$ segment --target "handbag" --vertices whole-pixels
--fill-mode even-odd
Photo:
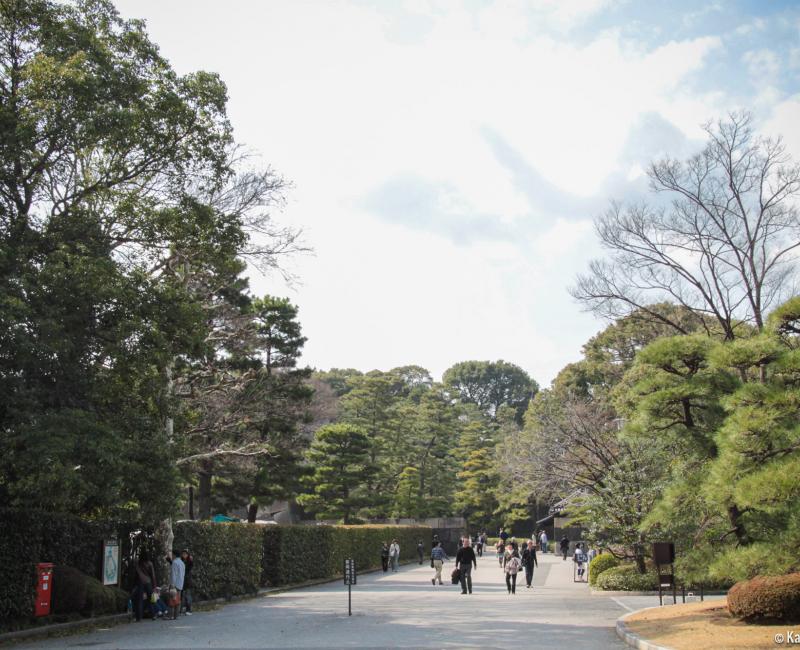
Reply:
[[[430,563],[431,568],[434,568],[434,560],[432,557]]]
[[[451,583],[455,585],[455,584],[459,584],[460,580],[460,571],[457,567],[456,569],[454,569],[451,575]]]

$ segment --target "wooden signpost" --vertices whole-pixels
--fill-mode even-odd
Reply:
[[[351,601],[351,593],[352,585],[357,584],[357,578],[355,562],[351,557],[344,560],[344,569],[343,573],[344,577],[344,584],[348,586],[348,616],[352,616]]]

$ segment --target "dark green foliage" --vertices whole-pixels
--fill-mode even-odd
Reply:
[[[40,562],[51,562],[68,570],[77,571],[87,576],[98,576],[100,572],[103,540],[118,537],[121,544],[120,554],[122,566],[123,588],[128,591],[132,586],[131,558],[144,547],[156,559],[164,554],[156,548],[152,532],[140,530],[137,526],[125,523],[97,522],[85,521],[69,515],[58,515],[41,511],[17,511],[0,509],[0,566],[2,570],[0,577],[0,619],[20,619],[32,616],[35,591],[35,565]],[[54,590],[60,588],[54,583]]]
[[[604,553],[596,556],[589,564],[589,582],[593,587],[597,582],[598,579],[606,570],[619,566],[620,563],[618,559],[610,553]]]
[[[78,570],[72,567],[64,565],[55,565],[53,573],[51,611],[55,614],[64,614],[77,613],[84,610],[87,600],[87,587],[86,576]]]
[[[174,527],[174,547],[181,550],[188,549],[194,558],[192,580],[195,597],[199,599],[209,599],[254,593],[258,590],[261,580],[263,527],[249,524],[216,524],[208,522],[179,522]]]
[[[399,526],[269,526],[264,528],[263,579],[265,585],[275,586],[334,577],[342,573],[344,558],[354,558],[358,572],[380,567],[380,544],[397,539],[401,550],[401,561],[416,559],[416,547],[418,540],[422,540],[427,551],[430,547],[431,531],[428,527]]]
[[[800,573],[795,573],[784,576],[758,577],[751,580],[737,583],[728,591],[727,602],[729,611],[733,616],[751,621],[768,620],[778,620],[789,623],[800,622]]]
[[[123,613],[126,609],[127,603],[129,596],[127,592],[115,586],[104,586],[101,581],[85,575],[86,599],[85,607],[83,613],[89,616],[95,616],[118,613]]]
[[[346,524],[350,524],[356,511],[369,503],[371,495],[368,487],[376,469],[370,458],[371,448],[370,443],[363,430],[356,426],[348,424],[332,424],[319,428],[306,457],[313,470],[313,474],[308,477],[307,481],[314,493],[299,496],[298,502],[321,518],[340,518]]]
[[[505,405],[514,409],[519,424],[530,400],[538,390],[538,384],[531,379],[525,371],[513,364],[500,360],[495,362],[483,361],[470,361],[458,363],[447,370],[443,376],[443,383],[455,392],[462,402],[475,404],[480,409],[491,416],[495,416],[499,408]]]
[[[128,598],[127,592],[115,586],[106,586],[99,580],[72,567],[64,565],[56,565],[54,569],[51,608],[52,613],[59,615],[79,613],[88,616],[93,616],[125,612]]]

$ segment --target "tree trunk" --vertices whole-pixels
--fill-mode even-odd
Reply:
[[[190,485],[188,488],[188,512],[190,521],[195,519],[194,510],[194,487]]]
[[[643,575],[647,573],[644,554],[643,545],[637,544],[635,547],[635,561],[637,568],[638,572]]]
[[[247,518],[249,523],[254,523],[256,520],[258,508],[258,504],[254,503],[251,503],[248,508],[248,516]]]
[[[211,518],[211,489],[213,473],[212,465],[208,462],[203,462],[199,474],[198,503],[199,518],[203,521]]]
[[[744,546],[749,545],[750,540],[746,530],[741,520],[742,513],[735,504],[728,507],[727,511],[728,513],[729,522],[732,527],[739,546]]]

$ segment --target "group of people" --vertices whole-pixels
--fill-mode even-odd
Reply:
[[[400,546],[397,540],[393,539],[390,545],[383,541],[381,552],[381,560],[383,572],[388,572],[390,565],[392,572],[397,572],[399,567]]]
[[[534,570],[538,567],[537,551],[547,552],[548,539],[545,531],[537,531],[531,538],[519,543],[502,527],[499,533],[499,539],[495,547],[499,565],[504,573],[508,594],[516,594],[517,575],[524,570],[526,589],[533,589]],[[488,546],[486,532],[482,531],[473,536],[462,536],[455,559],[455,568],[451,576],[452,584],[460,584],[462,595],[472,594],[472,572],[477,570],[477,558],[482,556],[484,549]],[[434,535],[431,545],[430,564],[434,572],[431,581],[432,585],[443,585],[442,573],[444,562],[450,560],[438,536]],[[390,566],[393,572],[398,571],[400,550],[399,544],[396,539],[389,544],[383,543],[381,553],[383,571],[387,572]],[[582,542],[575,545],[573,559],[576,564],[578,577],[582,579],[586,572],[586,566],[597,552],[586,548]],[[560,541],[559,545],[565,561],[569,552],[570,542],[565,535]],[[420,539],[417,544],[417,552],[419,564],[424,562],[424,543]]]
[[[508,594],[515,594],[517,574],[524,569],[526,581],[526,588],[532,589],[534,570],[538,565],[535,543],[530,539],[520,547],[513,538],[506,546],[501,539],[497,546],[500,565],[504,572]],[[474,538],[462,537],[455,559],[455,568],[451,577],[454,584],[460,583],[462,596],[472,594],[472,572],[477,569],[477,557],[481,556],[487,541],[485,533],[480,533]],[[442,574],[443,563],[449,559],[438,537],[434,536],[431,552],[431,567],[435,570],[431,581],[432,585],[443,585]]]
[[[137,561],[134,586],[131,596],[131,602],[136,621],[142,620],[146,603],[152,619],[175,620],[181,614],[192,615],[192,575],[194,560],[188,549],[182,551],[174,550],[165,558],[169,564],[169,574],[168,585],[159,588],[154,565],[146,551],[141,552]]]

